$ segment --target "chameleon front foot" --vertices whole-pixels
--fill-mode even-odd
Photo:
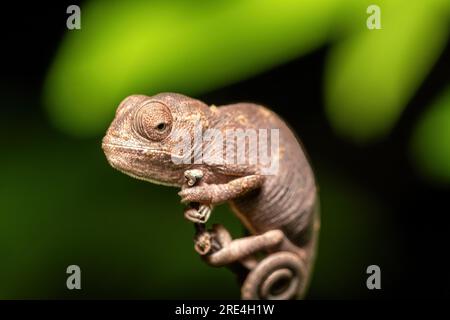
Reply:
[[[185,209],[184,214],[185,218],[190,221],[196,223],[206,223],[208,220],[212,211],[212,207],[208,205],[204,205],[202,204],[198,206],[198,209],[194,207],[189,207]]]
[[[201,224],[205,224],[208,220],[212,211],[212,206],[209,204],[196,201],[190,201],[182,196],[182,202],[188,203],[188,207],[184,211],[184,215],[186,219],[192,222]],[[190,190],[196,185],[200,184],[200,181],[203,177],[203,171],[196,169],[192,169],[184,171],[184,175],[186,182],[179,194],[183,194],[186,190]]]

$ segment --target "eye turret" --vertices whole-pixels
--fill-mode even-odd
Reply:
[[[141,136],[147,139],[154,141],[160,141],[167,137],[171,131],[173,119],[169,109],[163,104],[159,102],[147,102],[138,108],[134,114],[133,125],[134,130]]]

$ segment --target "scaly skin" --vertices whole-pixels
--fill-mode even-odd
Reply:
[[[313,172],[297,138],[283,121],[273,112],[256,104],[242,103],[218,107],[209,107],[200,101],[175,93],[163,93],[153,96],[133,95],[123,100],[116,112],[116,116],[103,140],[102,146],[109,162],[113,167],[138,179],[182,188],[179,194],[183,203],[198,203],[199,207],[191,206],[185,212],[186,218],[198,223],[205,223],[214,205],[227,202],[252,235],[241,239],[232,240],[227,231],[221,226],[214,226],[213,230],[201,232],[197,239],[196,249],[200,252],[208,248],[203,254],[206,262],[214,266],[241,263],[248,271],[241,292],[243,299],[284,299],[301,298],[306,290],[314,259],[319,228],[318,200]],[[193,140],[196,125],[205,130],[211,128],[219,130],[225,138],[228,129],[279,129],[279,169],[275,174],[264,175],[259,160],[254,164],[216,164],[204,158],[202,163],[175,163],[172,158],[180,153],[174,146],[179,142],[174,133],[184,129]],[[202,150],[211,150],[212,142],[203,140]],[[259,260],[253,255],[260,252],[266,253],[265,259]],[[228,142],[230,147],[236,151],[236,142]],[[202,151],[194,147],[193,153],[198,154]],[[247,158],[250,150],[247,144],[246,153]],[[216,155],[213,151],[208,156]]]

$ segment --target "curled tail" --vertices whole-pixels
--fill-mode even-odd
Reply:
[[[305,283],[306,277],[306,269],[300,257],[293,253],[285,251],[273,253],[262,260],[250,271],[241,288],[241,295],[242,299],[247,300],[261,299],[268,300],[284,300],[297,298]]]
[[[320,207],[318,199],[314,207],[311,225],[311,235],[305,246],[301,248],[302,254],[298,254],[291,251],[281,251],[269,254],[254,267],[250,271],[241,288],[241,297],[246,300],[253,299],[275,300],[296,299],[302,299],[308,288],[317,253],[318,238],[320,227]]]
[[[302,298],[308,285],[310,272],[313,264],[317,234],[316,231],[306,247],[302,248],[294,246],[285,236],[281,230],[271,230],[261,234],[233,240],[227,230],[221,225],[214,225],[212,230],[199,229],[195,241],[195,248],[208,264],[217,267],[239,263],[247,269],[246,276],[242,283],[241,294],[242,299],[255,299],[274,300]],[[253,256],[256,252],[268,252],[266,257],[260,260]]]

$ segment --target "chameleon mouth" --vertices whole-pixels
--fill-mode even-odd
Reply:
[[[121,152],[125,153],[141,155],[160,154],[164,154],[171,155],[170,152],[165,151],[158,148],[150,148],[145,146],[131,145],[125,145],[120,143],[110,142],[102,142],[102,149],[103,149],[105,153],[110,152]]]
[[[158,176],[158,171],[160,175],[160,169],[155,173],[150,164],[151,162],[151,154],[161,153],[161,150],[155,149],[132,146],[126,146],[115,143],[103,142],[102,147],[108,162],[113,168],[127,175],[137,179],[147,181],[152,183],[170,186],[178,186],[178,183],[173,182],[161,181],[152,178],[153,175]]]
[[[136,146],[125,145],[121,143],[113,142],[109,141],[105,141],[105,138],[102,143],[102,148],[107,158],[108,158],[108,154],[113,154],[118,153],[134,155],[140,157],[146,156],[151,158],[152,155],[156,155],[159,156],[163,155],[171,158],[174,163],[181,163],[185,161],[183,156],[178,156],[173,154],[169,151],[156,148],[150,148],[145,146],[141,146],[135,145]]]
[[[148,155],[148,149],[126,146],[118,144],[108,143],[102,143],[102,148],[107,159],[110,165],[114,168],[127,174],[131,173],[136,176],[136,175],[141,175],[136,172],[144,171],[145,163],[147,159],[146,155]],[[133,167],[133,172],[131,172],[131,163]]]
[[[121,152],[136,153],[140,153],[144,154],[149,151],[155,151],[155,149],[146,148],[142,147],[134,146],[128,146],[116,143],[103,142],[102,144],[102,148],[105,152],[116,151]]]

